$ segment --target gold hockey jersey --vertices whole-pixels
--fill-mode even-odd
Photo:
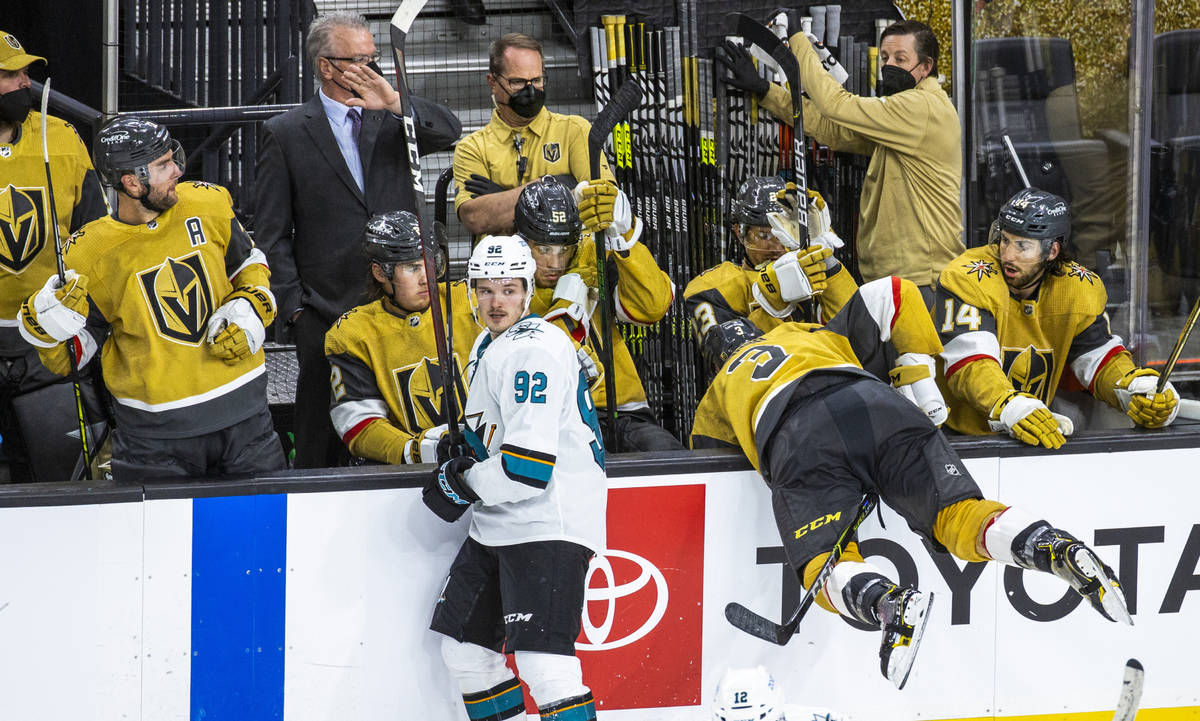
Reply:
[[[776,318],[763,310],[754,298],[751,289],[759,273],[754,269],[728,260],[694,277],[684,290],[683,300],[693,324],[696,339],[699,343],[710,328],[738,317],[745,318],[765,332],[786,322],[801,320],[799,310],[789,319]],[[821,319],[833,318],[858,287],[849,272],[839,264],[836,271],[829,276],[827,289],[818,296]]]
[[[0,332],[0,351],[26,351],[29,347],[16,333],[20,304],[39,289],[57,268],[54,233],[41,136],[41,114],[33,110],[21,126],[15,142],[0,145],[0,327],[12,332]],[[107,202],[85,147],[73,127],[59,118],[47,116],[48,149],[60,238],[65,243],[71,234],[88,222],[108,214]]]
[[[934,322],[944,345],[939,383],[951,411],[947,423],[955,431],[972,434],[990,434],[987,421],[993,405],[1014,389],[1032,394],[1048,404],[1052,401],[1067,367],[1082,386],[1095,393],[1101,370],[1116,358],[1123,367],[1133,365],[1119,338],[1111,334],[1105,310],[1108,295],[1098,275],[1075,263],[1068,263],[1056,274],[1047,273],[1033,297],[1022,301],[1011,296],[993,244],[967,250],[942,270],[933,308]]]
[[[644,243],[638,242],[627,252],[611,252],[618,270],[618,279],[614,301],[615,320],[629,324],[644,326],[653,324],[665,316],[674,298],[674,284],[659,267]],[[612,346],[614,371],[616,378],[615,395],[618,411],[647,408],[647,397],[626,342],[614,322]],[[536,288],[530,311],[561,327],[579,344],[584,346],[600,368],[599,357],[593,344],[593,332],[599,332],[599,311],[591,319],[590,330],[565,313],[568,301],[553,299],[554,288]],[[595,246],[589,240],[582,243],[567,273],[578,273],[591,288],[596,286]],[[606,380],[603,376],[591,385],[591,393],[597,408],[607,408]]]
[[[334,428],[354,455],[385,463],[398,464],[405,462],[405,446],[422,431],[446,423],[443,372],[439,364],[431,309],[406,314],[385,297],[354,308],[342,315],[325,335],[325,353],[331,364],[331,416]],[[470,351],[482,328],[476,323],[470,307],[465,280],[451,285],[455,405],[460,421],[466,398],[466,366]],[[440,293],[439,297],[445,318],[445,303]]]
[[[178,202],[149,223],[132,226],[110,216],[91,222],[70,239],[65,256],[66,265],[86,277],[92,309],[89,325],[99,324],[102,366],[106,385],[116,401],[116,424],[140,435],[165,438],[188,437],[225,428],[262,410],[266,404],[266,381],[263,351],[230,365],[205,349],[208,319],[235,287],[248,285],[266,288],[269,276],[265,256],[254,245],[235,216],[227,189],[207,183],[178,183]],[[111,327],[111,336],[103,340],[104,325]]]
[[[717,373],[698,406],[691,435],[691,447],[740,447],[757,470],[759,441],[767,439],[778,424],[791,396],[811,374],[854,374],[886,382],[894,355],[911,352],[933,355],[942,350],[918,290],[911,282],[890,276],[867,284],[854,294],[828,325],[786,322],[735,351]]]

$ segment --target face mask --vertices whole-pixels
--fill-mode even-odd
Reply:
[[[882,96],[887,96],[916,87],[916,81],[911,72],[897,66],[887,65],[882,68],[882,77],[877,86],[877,95]]]
[[[508,102],[509,107],[519,116],[523,118],[534,118],[544,106],[545,92],[531,85],[527,85],[523,89],[511,95]]]
[[[19,124],[24,122],[32,107],[33,97],[31,88],[21,88],[4,94],[0,94],[0,121],[12,122]]]

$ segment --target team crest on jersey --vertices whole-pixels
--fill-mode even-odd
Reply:
[[[393,371],[396,393],[409,428],[427,428],[447,422],[444,398],[444,376],[436,358],[425,357],[419,362]],[[454,367],[453,385],[456,409],[460,410],[465,406],[466,394],[460,364],[456,353],[452,360]]]
[[[167,258],[161,265],[138,273],[138,279],[158,332],[166,338],[184,344],[199,345],[204,338],[207,322],[214,306],[210,283],[199,251],[180,258]]]
[[[11,184],[0,190],[0,235],[3,241],[0,247],[0,266],[11,273],[21,273],[34,260],[45,245],[48,228],[45,204],[45,190],[40,187],[17,187]]]
[[[1093,286],[1098,277],[1095,273],[1082,266],[1077,263],[1072,262],[1066,268],[1065,276],[1079,279],[1081,282],[1085,281]]]
[[[11,156],[12,150],[11,146],[7,145],[0,145],[0,157],[7,158]]]
[[[558,142],[543,144],[543,156],[545,160],[550,163],[555,163],[561,159],[561,148]]]
[[[1052,349],[1038,349],[1031,346],[1018,349],[1005,347],[1002,351],[1004,369],[1015,390],[1029,393],[1043,401],[1048,401],[1050,386],[1050,375],[1054,367],[1054,354]]]
[[[982,282],[985,278],[989,278],[997,273],[993,262],[980,259],[966,264],[962,266],[968,275],[975,275],[978,281]]]
[[[535,337],[543,334],[543,328],[533,319],[527,319],[519,322],[508,330],[506,334],[508,337],[515,340],[527,337]]]

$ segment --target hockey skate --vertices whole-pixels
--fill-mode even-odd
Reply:
[[[903,689],[909,675],[925,629],[933,599],[933,593],[923,593],[915,589],[894,587],[883,596],[878,603],[878,611],[883,637],[880,649],[881,671],[898,689]]]
[[[1133,621],[1128,611],[1122,590],[1115,573],[1085,544],[1064,531],[1048,527],[1038,532],[1031,540],[1034,556],[1033,561],[1037,569],[1049,572],[1064,580],[1089,601],[1093,607],[1107,619],[1133,626]]]

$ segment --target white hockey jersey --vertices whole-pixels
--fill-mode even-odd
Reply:
[[[475,342],[468,365],[469,390],[464,415],[465,426],[473,430],[487,454],[475,449],[482,460],[467,471],[465,480],[481,500],[474,509],[469,535],[482,544],[493,546],[559,539],[579,544],[600,552],[604,550],[607,488],[603,444],[593,402],[572,341],[561,329],[536,316],[527,316],[494,340],[486,329]]]

